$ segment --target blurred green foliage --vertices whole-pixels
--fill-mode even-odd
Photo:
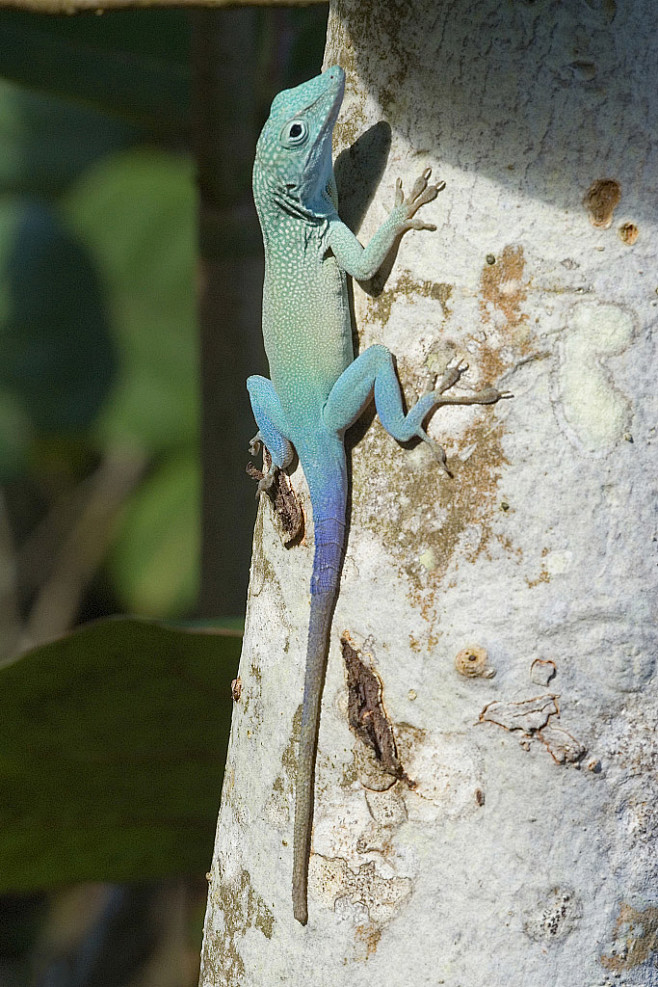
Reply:
[[[0,217],[0,476],[19,521],[19,540],[52,509],[57,498],[71,494],[111,449],[126,445],[143,455],[147,468],[144,487],[133,491],[120,518],[104,575],[108,610],[118,608],[153,616],[179,616],[194,608],[198,580],[199,532],[197,331],[195,310],[196,204],[193,161],[190,155],[191,27],[186,12],[167,9],[120,11],[101,16],[49,17],[18,11],[3,11],[0,21]],[[255,42],[261,55],[261,115],[266,114],[273,88],[294,84],[317,71],[321,57],[325,11],[301,9],[263,13]]]
[[[200,495],[199,466],[195,451],[191,447],[176,455],[168,455],[135,493],[127,507],[122,525],[109,559],[111,573],[118,591],[127,607],[143,614],[167,613],[194,597],[198,576],[196,562],[199,553],[198,506]]]
[[[138,444],[152,465],[145,487],[136,491],[125,511],[110,570],[121,609],[154,616],[179,615],[193,607],[198,585],[199,527],[198,396],[195,318],[195,202],[191,159],[166,150],[142,147],[103,158],[74,183],[63,199],[63,212],[104,274],[119,360],[113,388],[90,435],[100,447],[120,443]]]
[[[0,20],[0,76],[46,93],[99,109],[106,118],[110,114],[139,126],[149,136],[168,137],[183,144],[188,134],[191,81],[190,47],[191,31],[190,20],[185,12],[173,9],[147,10],[116,10],[103,17],[93,11],[71,17],[55,17],[10,10],[3,11]],[[88,116],[85,137],[92,135],[97,128]],[[68,130],[72,121],[65,119],[64,124]],[[102,127],[96,137],[102,139]]]
[[[155,148],[141,148],[103,158],[74,183],[62,202],[64,214],[85,244],[99,269],[103,271],[119,354],[120,367],[112,394],[99,421],[97,435],[102,442],[130,439],[152,452],[197,442],[197,401],[195,319],[195,226],[196,214],[192,161],[187,157]]]
[[[0,721],[3,727],[0,760],[0,892],[33,890],[75,880],[119,881],[204,871],[210,861],[231,712],[230,680],[237,667],[242,636],[237,632],[201,632],[169,628],[125,618],[95,622],[65,638],[29,652],[0,671]]]
[[[87,619],[119,609],[165,618],[191,612],[196,599],[199,543],[198,395],[196,305],[196,196],[191,148],[191,23],[185,11],[144,9],[58,18],[4,9],[0,16],[0,561],[0,576],[18,571],[16,609],[29,631],[28,617],[58,553],[59,573],[75,548],[76,523],[99,495],[92,482],[112,472],[104,466],[134,458],[145,466],[141,484],[127,485],[102,570],[80,589],[79,613]],[[210,859],[230,717],[229,683],[237,668],[240,636],[169,629],[124,618],[99,622],[30,652],[0,670],[0,892],[37,890],[76,880],[128,881],[205,870]],[[258,14],[259,112],[264,118],[274,91],[315,74],[321,61],[327,10],[266,10]],[[4,940],[0,945],[0,980],[3,957],[23,952],[20,930],[28,910],[10,922],[15,899],[0,900]],[[0,654],[12,626],[0,591]]]
[[[0,139],[3,145],[0,206],[0,480],[15,481],[22,498],[26,484],[36,486],[36,501],[46,513],[63,492],[62,476],[72,491],[111,447],[130,445],[142,453],[148,465],[147,488],[135,491],[122,516],[109,574],[115,606],[152,615],[177,615],[190,610],[196,598],[199,540],[195,291],[195,192],[192,160],[187,152],[191,69],[189,19],[182,11],[126,11],[107,17],[46,18],[7,10],[0,19],[0,74],[40,90],[0,81]],[[159,568],[175,556],[176,565]]]
[[[93,421],[106,399],[116,368],[115,348],[110,334],[104,299],[95,267],[83,246],[60,221],[53,211],[37,200],[22,200],[9,197],[0,201],[0,225],[5,252],[1,292],[2,330],[0,336],[0,385],[19,405],[37,431],[54,432],[83,428]]]

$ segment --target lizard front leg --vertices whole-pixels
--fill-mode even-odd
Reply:
[[[271,380],[255,374],[246,380],[253,413],[259,430],[249,444],[250,453],[255,456],[259,444],[264,443],[271,456],[271,467],[258,483],[257,497],[271,487],[278,471],[287,467],[293,459],[293,447],[286,435],[288,429],[285,415]]]
[[[445,181],[434,185],[429,184],[431,169],[427,168],[414,184],[411,195],[408,199],[404,197],[401,180],[397,179],[394,208],[364,249],[350,229],[336,217],[330,224],[327,239],[328,244],[339,265],[349,275],[360,281],[370,280],[380,268],[398,236],[410,229],[425,230],[436,230],[436,225],[425,223],[416,216],[417,211],[424,205],[434,200],[445,185]]]

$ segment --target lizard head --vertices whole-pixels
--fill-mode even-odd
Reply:
[[[282,91],[274,98],[269,117],[258,140],[254,170],[254,189],[257,205],[263,196],[273,196],[283,205],[298,211],[309,211],[315,215],[326,213],[330,205],[325,191],[332,173],[332,133],[344,95],[345,73],[338,65],[328,69],[320,75],[295,88]]]

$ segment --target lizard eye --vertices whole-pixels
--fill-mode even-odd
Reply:
[[[308,128],[305,122],[300,120],[294,120],[285,126],[281,135],[282,143],[288,146],[293,147],[299,146],[305,142],[308,136]]]

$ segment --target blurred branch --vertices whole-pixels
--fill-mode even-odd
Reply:
[[[19,597],[29,596],[47,580],[54,567],[60,546],[74,527],[84,510],[96,480],[95,474],[87,477],[72,488],[69,488],[57,498],[45,516],[28,535],[16,553],[16,582]]]
[[[233,8],[241,6],[308,6],[312,4],[325,3],[327,0],[155,0],[101,0],[50,0],[0,0],[0,7],[10,7],[48,14],[69,14],[82,11],[95,11],[102,13],[113,10],[148,7],[166,7],[173,6],[181,8]]]
[[[74,621],[83,593],[103,559],[110,540],[117,515],[129,495],[135,488],[143,473],[146,463],[144,455],[115,449],[109,451],[98,470],[86,485],[87,495],[82,503],[75,523],[60,547],[50,571],[50,575],[42,586],[21,634],[21,650],[43,643],[65,632]],[[48,534],[48,524],[41,531]]]
[[[198,952],[194,951],[189,928],[192,910],[199,907],[204,888],[200,881],[186,878],[176,880],[117,886],[92,884],[75,885],[52,896],[50,913],[35,960],[36,971],[32,983],[37,987],[175,987],[190,987],[198,981]]]
[[[258,23],[255,10],[224,11],[196,10],[192,16],[193,99],[192,104],[193,141],[198,173],[200,278],[199,291],[200,365],[202,400],[201,450],[203,475],[200,616],[211,618],[244,612],[255,506],[253,488],[245,472],[248,443],[254,429],[245,386],[246,377],[262,365],[259,323],[262,274],[261,239],[251,195],[251,171],[257,135],[256,98]]]
[[[0,663],[10,657],[14,652],[20,633],[20,616],[18,607],[16,577],[16,558],[12,536],[7,514],[4,493],[0,489]]]

